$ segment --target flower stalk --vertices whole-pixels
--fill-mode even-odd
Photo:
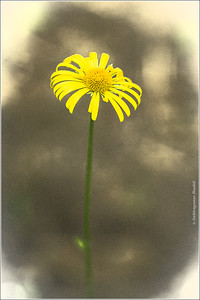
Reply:
[[[51,80],[50,87],[52,88],[55,95],[60,101],[66,96],[72,93],[68,99],[67,98],[66,106],[71,114],[72,114],[76,105],[84,95],[90,95],[91,99],[89,104],[88,111],[91,115],[89,128],[88,147],[86,173],[85,198],[84,209],[84,226],[83,230],[84,240],[77,238],[76,241],[77,245],[84,250],[85,258],[85,272],[86,298],[93,298],[92,269],[91,247],[90,232],[90,190],[91,182],[92,160],[93,131],[94,127],[94,122],[97,118],[101,99],[106,103],[110,103],[116,112],[120,121],[123,122],[124,118],[124,113],[129,117],[131,113],[131,110],[136,110],[141,101],[142,89],[137,84],[132,82],[130,78],[124,77],[123,71],[118,67],[114,68],[112,64],[108,65],[109,55],[103,52],[99,62],[96,52],[90,52],[88,57],[84,57],[78,53],[65,58],[63,62],[58,64],[55,72],[51,75],[50,82]]]
[[[89,132],[88,143],[87,164],[86,169],[86,179],[85,194],[84,215],[84,239],[85,261],[85,274],[86,294],[86,298],[92,298],[93,296],[92,275],[92,261],[91,254],[90,227],[90,190],[91,182],[92,160],[92,153],[93,137],[94,121],[90,118]]]

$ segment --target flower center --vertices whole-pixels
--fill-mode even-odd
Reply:
[[[89,91],[103,93],[109,89],[112,85],[113,84],[112,77],[105,69],[97,68],[93,68],[86,72],[86,73],[83,79],[83,81],[86,85],[87,88],[91,90]]]

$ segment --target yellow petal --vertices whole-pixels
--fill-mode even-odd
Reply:
[[[80,84],[76,85],[71,85],[67,88],[65,87],[61,93],[57,93],[60,94],[58,97],[60,101],[64,98],[62,97],[64,97],[71,92],[79,89],[85,88],[85,85],[83,84]]]
[[[82,55],[78,54],[73,54],[75,55],[72,55],[66,58],[66,60],[65,58],[63,62],[65,63],[69,63],[73,62],[77,63],[80,67],[83,65],[84,65],[84,57]]]
[[[104,68],[104,70],[106,66],[109,59],[109,55],[105,53],[102,53],[100,61],[99,68]]]
[[[68,63],[61,63],[57,65],[56,70],[57,71],[59,71],[58,68],[63,67],[68,68],[74,70],[75,72],[74,72],[71,71],[72,73],[77,74],[75,73],[76,72],[79,74],[81,74],[84,72],[79,68],[77,67],[72,64]]]
[[[63,91],[61,90],[64,90],[66,83],[64,82],[60,82],[62,83],[58,83],[53,89],[53,91],[57,98],[58,94],[59,94]],[[56,93],[59,89],[62,91],[58,92],[57,96]]]
[[[103,96],[102,94],[102,98],[104,102],[109,102],[108,95],[107,97],[106,92]]]
[[[97,68],[98,66],[98,62],[97,53],[95,52],[90,52],[89,56],[92,62],[93,66],[93,67]]]
[[[84,68],[84,71],[90,70],[93,66],[93,64],[90,58],[88,57],[85,58],[85,63],[87,67]]]
[[[142,95],[142,90],[139,85],[138,85],[134,83],[132,83],[132,87],[137,89],[140,93],[140,98]]]
[[[68,81],[77,82],[81,82],[81,80],[78,76],[77,78],[72,76],[66,75],[61,75],[54,77],[51,82],[51,85],[54,86],[58,83],[66,81],[66,82]]]
[[[130,114],[130,109],[127,102],[128,100],[133,106],[135,110],[141,101],[142,90],[138,85],[133,83],[130,79],[123,76],[123,72],[119,67],[115,68],[111,65],[107,66],[109,58],[108,54],[102,52],[99,64],[98,63],[97,52],[90,52],[88,57],[84,57],[78,54],[72,55],[64,59],[64,61],[56,66],[56,71],[51,76],[50,85],[54,93],[59,100],[62,100],[67,94],[71,93],[67,102],[66,106],[72,114],[74,109],[74,108],[77,103],[84,94],[89,93],[92,95],[88,110],[94,122],[97,118],[101,93],[103,101],[108,102],[110,101],[116,112],[121,122],[124,120],[124,111],[128,117]],[[100,82],[96,89],[96,78],[103,83],[101,87]],[[96,72],[96,68],[101,69],[96,73],[91,73],[94,71]],[[94,76],[94,83],[90,83],[90,79],[93,80],[93,74]],[[101,76],[97,77],[99,71]],[[106,72],[105,74],[100,72]],[[92,93],[91,91],[97,91]]]
[[[77,103],[83,95],[87,93],[90,90],[86,88],[82,88],[82,89],[76,92],[70,97],[66,103],[66,107],[69,109],[70,113],[73,113],[74,108]]]
[[[134,99],[127,94],[123,92],[118,90],[115,88],[111,88],[110,90],[114,92],[116,94],[118,94],[128,100],[133,106],[136,111],[137,108],[137,104]]]
[[[66,62],[71,61],[75,59],[83,60],[84,58],[82,55],[78,54],[74,54],[70,56],[65,59],[64,61],[68,61]]]
[[[67,81],[69,82],[62,82],[57,84],[53,89],[54,93],[56,96],[57,98],[59,94],[66,90],[70,90],[70,88],[79,87],[76,89],[80,88],[85,87],[85,85],[81,83],[77,82],[71,82]]]
[[[94,99],[96,98],[92,97],[95,95],[93,93],[93,96],[92,96],[88,110],[89,113],[92,113],[93,106],[94,104]]]
[[[55,71],[51,76],[50,78],[52,79],[54,77],[60,75],[71,75],[75,74],[76,76],[79,75],[75,73],[70,71],[64,70],[58,70],[60,71]]]
[[[63,76],[70,76],[74,78],[81,78],[81,75],[76,73],[72,71],[62,70],[61,70],[54,72],[51,76],[51,80],[53,81],[56,77]]]
[[[117,77],[122,77],[123,75],[123,71],[119,68],[118,67],[114,69],[112,73],[111,71],[111,74],[112,76],[117,75]]]
[[[119,119],[121,123],[124,119],[124,116],[121,109],[117,103],[113,100],[111,99],[109,99],[115,110],[119,118]]]
[[[130,116],[130,110],[128,106],[121,98],[114,94],[110,92],[106,92],[106,93],[108,96],[109,101],[111,99],[115,100],[121,107],[125,112],[127,116]]]
[[[111,73],[115,70],[114,69],[112,65],[108,65],[106,69],[106,70]]]
[[[87,70],[89,70],[87,69],[91,66],[88,63],[88,62],[82,55],[76,54],[74,55],[73,55],[65,59],[63,62],[69,63],[73,62],[79,65],[82,70],[82,71]]]
[[[100,93],[94,93],[92,97],[91,102],[93,102],[91,106],[92,108],[92,115],[91,117],[94,122],[97,118],[99,106],[100,98]]]
[[[137,94],[139,93],[137,93],[133,90],[125,86],[122,85],[116,86],[117,85],[113,86],[117,89],[124,91],[126,91],[133,95],[137,100],[138,102],[138,106],[140,104],[141,100],[139,95]]]
[[[141,97],[142,95],[142,90],[139,85],[136,84],[132,82],[123,81],[125,82],[121,81],[119,81],[119,79],[115,81],[114,80],[114,84],[117,84],[129,87],[130,88],[132,87],[138,90],[140,94],[139,96]]]

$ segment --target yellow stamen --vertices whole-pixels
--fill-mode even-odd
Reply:
[[[85,75],[82,79],[86,86],[90,91],[95,92],[103,93],[108,90],[109,90],[110,86],[111,88],[113,83],[112,77],[105,69],[99,68],[91,68],[91,69],[87,71]]]

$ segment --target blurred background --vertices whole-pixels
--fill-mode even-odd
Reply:
[[[142,103],[135,112],[121,124],[111,104],[102,102],[94,130],[93,161],[91,200],[91,228],[95,298],[198,298],[198,269],[197,254],[198,240],[197,203],[198,147],[197,143],[198,129],[198,1],[98,2],[10,2],[2,1],[2,204],[2,298],[84,298],[84,256],[75,243],[76,237],[82,237],[85,173],[89,119],[88,107],[90,98],[79,101],[72,116],[65,107],[66,98],[58,102],[49,85],[50,77],[58,63],[68,56],[77,53],[87,57],[90,51],[95,51],[100,56],[103,51],[110,55],[109,63],[121,68],[126,76],[143,88]],[[194,203],[194,181],[196,185]]]

